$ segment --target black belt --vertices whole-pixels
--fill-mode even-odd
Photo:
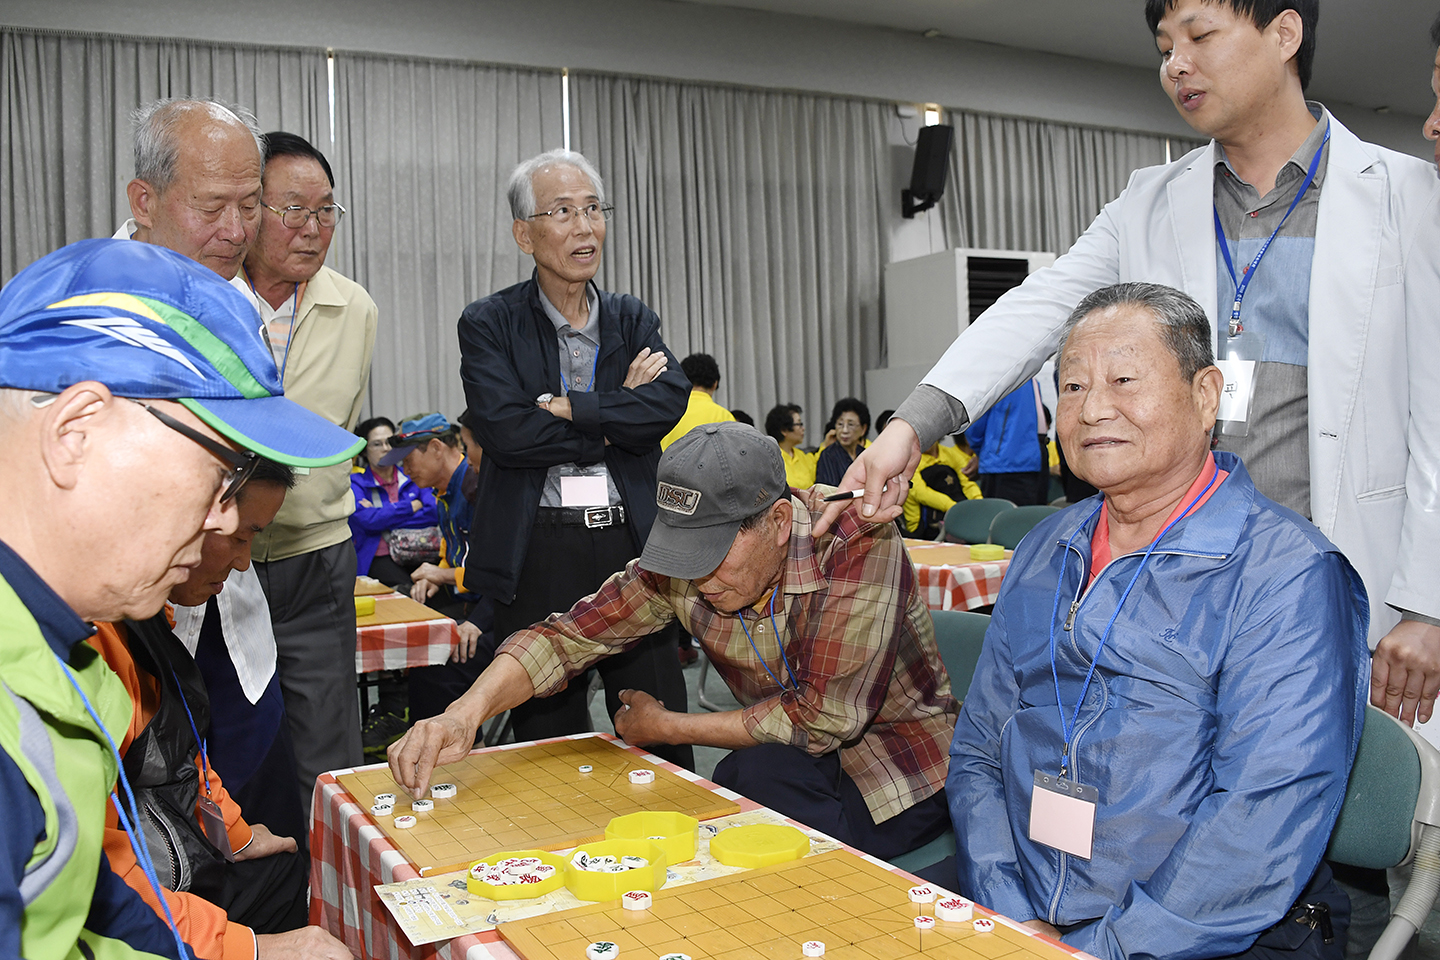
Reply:
[[[557,524],[581,525],[593,529],[625,524],[625,513],[622,505],[600,507],[570,508],[538,507],[537,522]]]

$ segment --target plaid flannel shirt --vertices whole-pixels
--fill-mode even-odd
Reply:
[[[534,683],[537,697],[552,694],[598,659],[621,651],[677,619],[703,646],[714,667],[742,705],[744,726],[757,742],[787,743],[817,756],[839,749],[843,768],[855,782],[877,824],[943,789],[958,708],[935,642],[931,615],[919,597],[914,570],[895,525],[863,522],[856,511],[847,511],[824,537],[811,538],[812,514],[793,495],[794,519],[780,598],[775,604],[773,629],[768,615],[746,608],[733,615],[717,612],[688,581],[663,577],[644,570],[634,561],[570,610],[511,636],[499,650],[518,658]],[[787,675],[774,634],[778,628],[794,678]],[[743,617],[760,657],[741,627]]]

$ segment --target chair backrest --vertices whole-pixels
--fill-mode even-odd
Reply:
[[[989,542],[1001,545],[1008,549],[1015,549],[1026,534],[1041,521],[1052,514],[1058,512],[1058,508],[1047,505],[1032,505],[1020,507],[996,515],[989,528]]]
[[[1346,796],[1330,841],[1326,859],[1359,867],[1382,869],[1398,865],[1410,858],[1417,808],[1422,798],[1422,759],[1440,763],[1440,755],[1397,719],[1372,706],[1367,706],[1364,730],[1348,784]],[[1440,789],[1440,784],[1431,784],[1432,790]]]
[[[991,619],[989,615],[962,611],[931,611],[938,649],[947,672],[950,676],[953,692],[957,699],[963,699],[968,689],[980,657],[985,634]]]
[[[943,537],[948,541],[972,544],[988,542],[990,526],[993,520],[999,513],[1016,509],[1016,505],[1011,501],[1000,498],[981,498],[981,499],[957,501],[945,514]]]

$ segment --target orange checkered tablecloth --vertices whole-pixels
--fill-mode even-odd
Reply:
[[[440,664],[448,661],[458,637],[456,621],[428,612],[433,618],[389,623],[365,623],[369,618],[360,618],[357,624],[356,673],[361,674],[385,670],[396,670]],[[378,598],[379,603],[394,602],[402,598],[394,596]],[[404,597],[405,603],[426,611],[423,606]]]
[[[968,557],[968,548],[961,545],[924,545],[907,541],[917,576],[917,583],[927,607],[932,610],[972,610],[995,603],[1010,559],[956,562],[949,554],[962,553]],[[926,563],[927,555],[947,562]]]

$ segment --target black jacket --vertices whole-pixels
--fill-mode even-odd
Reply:
[[[603,459],[620,494],[638,554],[656,516],[655,489],[660,440],[685,413],[690,387],[677,359],[661,340],[658,316],[635,297],[600,291],[600,348],[592,392],[570,392],[573,422],[558,418],[535,405],[536,397],[544,393],[562,394],[555,327],[542,308],[538,284],[533,278],[474,302],[464,310],[458,324],[462,375],[470,416],[468,424],[483,448],[465,577],[466,588],[505,603],[513,600],[549,467],[564,463],[593,464]],[[649,384],[632,389],[622,387],[630,363],[645,346],[669,356],[667,372]]]

